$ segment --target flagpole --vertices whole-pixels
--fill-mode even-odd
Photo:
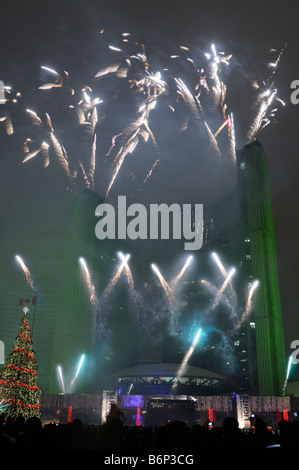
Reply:
[[[34,306],[33,320],[32,324],[31,335],[31,340],[33,337],[33,331],[35,319],[36,309],[36,304],[37,296],[34,296],[35,301]]]

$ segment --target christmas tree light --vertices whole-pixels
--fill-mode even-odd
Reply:
[[[19,332],[14,343],[13,350],[10,355],[7,362],[6,367],[2,370],[0,378],[0,399],[4,400],[9,405],[5,411],[5,417],[17,418],[21,416],[26,420],[32,417],[40,417],[40,391],[37,385],[37,366],[35,356],[32,345],[29,323],[27,315],[29,309],[26,306],[23,310],[24,314],[20,324]]]

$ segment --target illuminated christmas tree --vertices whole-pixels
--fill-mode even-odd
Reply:
[[[29,309],[26,306],[23,310],[24,314],[20,325],[19,332],[15,340],[13,350],[8,359],[6,366],[2,371],[0,378],[0,398],[4,399],[8,406],[5,412],[6,417],[16,418],[21,415],[26,421],[32,417],[40,417],[40,391],[37,385],[37,366],[35,356],[32,345],[29,322],[27,315]]]

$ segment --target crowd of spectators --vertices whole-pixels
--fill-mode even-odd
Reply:
[[[276,431],[270,430],[262,419],[256,417],[254,424],[254,429],[245,432],[239,428],[238,421],[233,417],[229,417],[224,420],[222,426],[216,426],[209,428],[208,423],[196,424],[191,427],[187,426],[183,421],[175,421],[155,427],[139,426],[126,426],[119,415],[107,416],[106,422],[100,425],[85,425],[78,418],[67,424],[57,424],[53,422],[43,425],[40,419],[32,418],[26,421],[21,417],[14,420],[5,420],[2,415],[1,423],[0,448],[2,452],[30,450],[55,450],[128,451],[165,453],[176,452],[200,453],[208,450],[237,449],[271,449],[279,447],[285,449],[296,449],[299,445],[299,422],[280,421]]]

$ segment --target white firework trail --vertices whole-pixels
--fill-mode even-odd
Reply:
[[[282,396],[285,396],[287,384],[289,378],[290,370],[291,372],[291,367],[294,362],[293,363],[293,359],[292,354],[289,358],[287,367],[286,376],[283,386],[282,392]]]
[[[26,265],[25,264],[22,258],[18,255],[16,255],[16,259],[20,265],[24,273],[28,287],[34,292],[35,290],[35,288],[32,280],[30,271]]]
[[[232,268],[229,272],[226,278],[218,292],[216,297],[211,308],[215,308],[218,305],[221,298],[222,294],[227,287],[228,285],[231,281],[232,276],[234,275],[236,271],[235,268]]]
[[[250,314],[252,307],[253,297],[254,293],[257,288],[259,284],[259,281],[255,280],[253,283],[250,287],[246,304],[246,306],[245,310],[242,315],[239,321],[235,326],[233,331],[235,332],[236,331],[240,328],[248,317],[249,313]]]
[[[89,270],[85,259],[81,257],[80,256],[79,261],[79,262],[83,270],[86,283],[89,293],[89,297],[90,303],[94,306],[98,305],[97,304],[97,300],[95,292],[95,287],[92,282],[91,275]]]
[[[156,274],[163,288],[166,295],[167,302],[164,308],[164,310],[168,309],[170,313],[170,328],[172,332],[177,332],[178,328],[178,318],[177,303],[172,289],[166,281],[160,271],[158,267],[154,264],[151,265],[151,266],[153,270]]]
[[[248,143],[254,140],[254,139],[260,131],[268,125],[269,125],[271,121],[268,116],[267,113],[277,93],[277,90],[270,87],[263,90],[258,94],[256,105],[257,111],[256,109],[256,114],[249,128],[246,136],[245,143]]]
[[[169,302],[173,302],[174,300],[174,295],[172,290],[169,285],[164,278],[159,269],[155,264],[152,264],[151,266],[153,270],[156,274],[165,292],[167,298]]]
[[[121,134],[120,138],[121,146],[117,153],[116,157],[114,158],[112,176],[108,185],[106,192],[106,197],[108,196],[110,191],[119,172],[125,159],[128,155],[132,153],[138,144],[141,136],[145,141],[149,134],[155,146],[157,145],[154,135],[149,127],[148,122],[149,114],[154,105],[154,101],[150,101],[142,107],[141,111],[141,115]]]
[[[85,182],[87,187],[93,190],[95,182],[96,149],[97,148],[96,144],[97,140],[96,128],[98,121],[98,116],[97,107],[102,101],[98,97],[92,98],[89,93],[93,91],[89,88],[86,87],[81,90],[82,95],[80,100],[75,108],[75,111],[78,119],[77,124],[82,131],[83,136],[82,138],[83,142],[80,147],[81,156],[79,156],[78,163],[84,176]]]
[[[129,289],[130,294],[133,301],[137,308],[137,321],[139,325],[140,325],[142,314],[143,309],[144,311],[144,304],[143,299],[140,293],[136,291],[134,284],[133,276],[130,268],[128,264],[128,259],[130,259],[121,252],[117,253],[124,264],[124,268],[126,273]]]
[[[198,75],[198,81],[193,91],[190,91],[185,83],[180,79],[174,78],[177,88],[177,92],[182,98],[190,112],[190,117],[189,124],[192,120],[196,125],[204,142],[208,144],[213,151],[216,157],[226,156],[231,162],[235,163],[235,137],[232,116],[227,116],[226,93],[226,87],[220,78],[220,64],[228,65],[231,55],[225,56],[223,53],[217,52],[215,47],[212,43],[211,48],[211,53],[204,53],[206,64],[195,64],[196,60],[186,58],[193,63]],[[226,126],[227,128],[228,145],[223,148],[218,144],[217,137]],[[218,129],[212,130],[212,126],[214,126],[216,121],[219,121]],[[208,100],[209,106],[209,110],[204,102]],[[188,128],[187,124],[184,130]],[[209,121],[211,116],[211,124]]]
[[[172,289],[176,289],[175,288],[177,284],[184,274],[188,268],[194,256],[190,255],[179,273],[178,274],[171,282],[170,285]]]
[[[279,63],[282,55],[287,47],[287,43],[285,46],[281,49],[275,62],[270,64],[273,70],[270,76],[261,86],[255,83],[255,88],[257,91],[257,96],[256,101],[254,105],[255,109],[255,114],[251,124],[250,124],[245,140],[245,144],[250,142],[254,140],[259,133],[267,126],[271,123],[272,119],[270,119],[274,116],[277,109],[271,109],[271,105],[274,100],[285,106],[284,101],[277,97],[277,90],[274,86],[273,77],[276,72]]]
[[[63,374],[62,367],[60,364],[56,366],[57,377],[60,384],[61,389],[61,393],[65,394],[66,393],[72,393],[74,392],[75,384],[77,380],[84,361],[85,359],[85,354],[82,354],[79,361],[76,372],[73,378],[70,382],[69,384],[65,385],[65,382]]]
[[[107,197],[121,168],[126,157],[131,154],[138,144],[141,136],[145,141],[150,137],[157,150],[158,148],[157,143],[154,135],[149,126],[149,120],[150,112],[154,109],[159,96],[165,93],[167,84],[162,80],[160,71],[153,73],[149,73],[149,64],[143,44],[142,46],[142,53],[138,53],[126,58],[126,66],[124,67],[118,64],[103,69],[96,74],[97,79],[105,74],[114,73],[123,78],[127,77],[127,72],[132,66],[132,58],[142,64],[144,75],[140,78],[129,78],[130,87],[144,99],[138,109],[136,120],[132,123],[120,134],[118,134],[119,140],[118,150],[113,162],[112,175],[106,191],[106,197]],[[144,181],[148,179],[151,173],[160,159],[157,159],[152,169],[148,174]],[[113,147],[116,147],[115,135],[113,141]],[[111,154],[111,148],[108,154]]]
[[[12,121],[8,114],[9,113],[5,113],[0,116],[0,123],[3,122],[5,127],[5,132],[6,130],[7,135],[12,135],[14,131]]]
[[[130,257],[130,256],[128,253],[122,260],[122,261],[115,274],[105,289],[102,297],[105,299],[108,295],[110,295],[113,288],[116,284],[117,283],[122,272],[124,270],[127,263]]]
[[[42,156],[44,160],[44,166],[45,168],[50,164],[49,157],[49,148],[51,143],[58,163],[63,170],[66,174],[68,179],[71,180],[68,157],[64,147],[60,144],[55,134],[53,126],[52,121],[48,113],[45,113],[45,118],[43,122],[42,118],[36,114],[36,112],[30,109],[26,109],[26,110],[30,117],[33,124],[38,130],[40,135],[43,140],[38,148],[31,151],[30,152],[29,147],[36,139],[27,138],[24,146],[24,150],[27,155],[23,160],[22,163],[26,163],[27,162],[38,155]],[[49,139],[50,145],[47,141]]]
[[[111,293],[113,289],[117,283],[124,269],[126,271],[129,281],[133,282],[130,270],[128,266],[129,254],[125,255],[119,253],[120,259],[121,257],[121,262],[117,270],[114,275],[109,282],[105,289],[103,293],[99,298],[97,304],[97,319],[98,329],[99,335],[106,338],[108,336],[107,323],[108,315],[108,311],[111,307],[108,303]]]
[[[169,283],[165,279],[161,273],[158,267],[154,264],[150,265],[156,274],[163,288],[166,295],[167,303],[164,309],[168,308],[171,314],[171,326],[174,332],[178,332],[178,318],[179,308],[178,301],[176,297],[174,292],[177,284],[180,280],[188,268],[194,256],[190,255],[182,268],[176,277]]]
[[[129,257],[128,257],[122,254],[124,253],[119,252],[119,256],[124,264],[124,268],[127,276],[129,286],[131,291],[133,292],[134,290],[134,283],[133,278],[128,262]]]
[[[38,116],[36,112],[30,109],[26,110],[30,117],[33,124],[41,136],[45,140],[36,148],[30,151],[28,146],[37,140],[28,138],[24,147],[27,154],[23,161],[25,163],[40,154],[43,156],[45,161],[44,166],[49,166],[49,158],[50,146],[59,164],[66,175],[70,183],[75,183],[78,175],[78,168],[82,171],[84,183],[86,187],[93,190],[95,181],[96,145],[96,128],[98,120],[97,111],[97,106],[102,102],[98,97],[94,98],[89,94],[93,91],[88,87],[83,87],[79,93],[80,97],[76,105],[69,105],[74,111],[77,119],[73,130],[75,140],[78,134],[81,134],[82,142],[80,142],[80,155],[78,159],[74,154],[77,154],[77,149],[67,152],[65,146],[61,144],[54,131],[54,127],[51,119],[48,113],[45,113],[45,120]],[[69,78],[69,73],[65,71],[61,74],[47,66],[42,66],[42,69],[56,78],[54,82],[44,84],[39,87],[40,90],[48,90],[52,88],[61,88]],[[70,94],[75,95],[76,91],[72,89]],[[72,158],[69,158],[68,153],[70,153]]]
[[[206,280],[201,280],[201,284],[202,284],[210,290],[215,296],[216,299],[218,292],[219,294],[219,289],[217,286]],[[225,303],[230,310],[232,310],[232,306],[230,300],[225,294],[225,292],[222,292],[221,299],[221,301]],[[203,317],[203,319],[206,315],[206,311]]]
[[[69,385],[68,390],[69,388],[69,393],[72,393],[74,389],[75,383],[76,382],[83,364],[85,358],[85,354],[82,354],[80,358],[78,366],[75,374]]]
[[[233,275],[234,275],[236,271],[233,267],[227,274],[221,288],[216,290],[216,294],[212,304],[209,307],[209,308],[205,311],[204,316],[205,317],[209,314],[218,306],[221,299],[222,299],[223,293],[229,284]],[[202,283],[203,284],[207,283],[204,280],[200,282]]]
[[[64,381],[62,369],[61,365],[58,365],[57,368],[57,373],[59,380],[61,388],[62,393],[65,394],[66,391]]]
[[[173,382],[171,390],[172,392],[173,393],[177,386],[179,381],[183,374],[190,358],[193,353],[195,348],[197,344],[202,330],[201,331],[201,327],[197,332],[190,347],[189,348],[181,364],[174,382]]]
[[[13,117],[14,113],[9,111],[9,106],[18,103],[21,97],[21,93],[19,91],[14,93],[12,91],[12,86],[7,86],[2,84],[2,92],[0,98],[0,104],[6,105],[8,106],[2,106],[0,112],[0,123],[3,123],[5,131],[8,136],[12,136],[14,133]]]
[[[238,301],[236,292],[231,281],[231,279],[229,279],[228,285],[228,289],[230,301],[232,309],[234,315],[237,316],[238,308]],[[216,252],[212,252],[212,256],[216,263],[224,279],[227,279],[228,275],[227,271]]]

